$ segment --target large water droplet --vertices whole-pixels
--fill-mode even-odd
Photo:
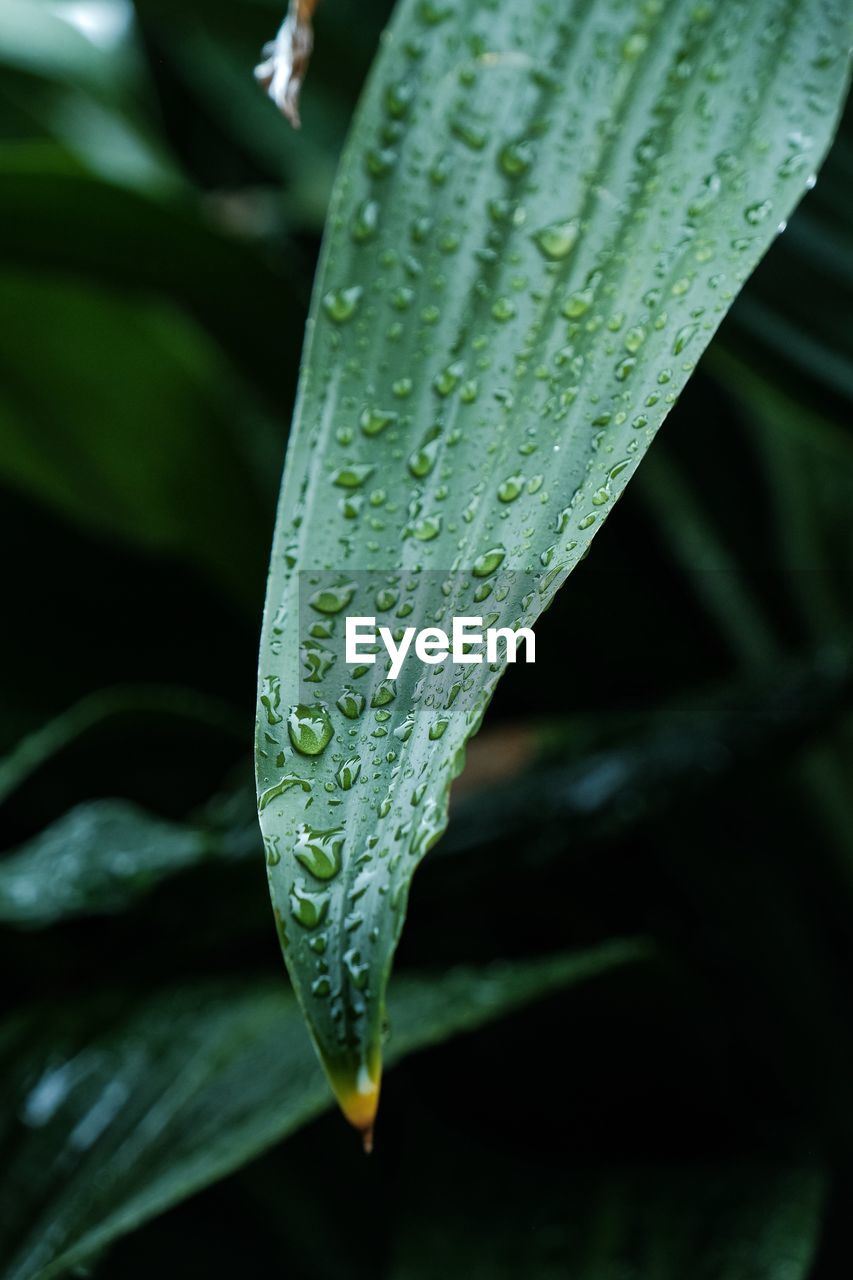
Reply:
[[[326,917],[329,907],[329,893],[315,893],[305,889],[305,881],[296,881],[292,887],[289,898],[291,911],[295,919],[303,928],[311,930],[319,926]]]
[[[442,519],[441,515],[430,515],[417,522],[413,527],[412,531],[415,538],[420,541],[427,542],[434,540],[440,534],[442,523]]]
[[[397,692],[395,683],[390,680],[385,680],[377,687],[372,696],[370,704],[372,708],[382,708],[394,701]]]
[[[287,774],[262,793],[258,800],[258,811],[262,812],[272,800],[278,797],[293,786],[299,786],[304,792],[310,792],[311,784],[306,780],[301,778],[294,774]]]
[[[288,717],[288,732],[292,744],[297,751],[306,756],[316,756],[321,754],[333,737],[333,730],[328,711],[322,704],[311,705],[297,704],[291,710]]]
[[[570,319],[579,318],[587,312],[593,303],[593,293],[591,289],[584,289],[572,293],[567,299],[562,308],[563,315]]]
[[[516,474],[505,479],[498,489],[498,497],[501,502],[505,503],[509,503],[518,498],[522,491],[524,483],[524,476],[520,474]]]
[[[303,824],[299,829],[294,852],[297,859],[314,878],[325,881],[332,879],[339,872],[341,865],[341,852],[344,840],[342,827],[325,830],[317,830]]]
[[[482,578],[490,576],[499,568],[505,558],[506,552],[504,547],[493,547],[482,554],[475,560],[472,570],[474,576]]]
[[[425,478],[434,468],[440,441],[436,439],[423,446],[412,453],[407,461],[408,469],[415,478]]]
[[[337,614],[349,605],[355,593],[355,585],[350,583],[337,586],[325,587],[312,594],[309,598],[309,605],[319,612],[328,615]]]
[[[343,692],[337,700],[336,705],[343,715],[352,720],[357,719],[364,711],[366,704],[365,696],[360,691],[347,689]]]
[[[352,757],[344,762],[337,771],[336,776],[337,781],[342,790],[350,790],[357,781],[361,772],[361,760],[357,757]]]

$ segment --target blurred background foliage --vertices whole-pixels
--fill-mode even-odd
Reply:
[[[449,832],[415,882],[394,990],[392,1060],[421,1049],[388,1075],[374,1158],[367,1162],[335,1115],[283,977],[268,902],[249,771],[256,649],[273,516],[312,277],[338,152],[390,5],[386,0],[324,0],[300,134],[291,133],[251,80],[257,53],[283,16],[273,0],[2,0],[0,14],[0,470],[5,615],[2,630],[0,938],[7,1001],[0,1032],[0,1259],[7,1279],[85,1269],[118,1280],[151,1274],[215,1277],[274,1269],[304,1280],[446,1276],[779,1280],[850,1275],[849,1197],[853,1188],[853,435],[853,230],[853,124],[848,117],[819,181],[742,296],[592,555],[540,624],[537,668],[508,673],[459,784]]]

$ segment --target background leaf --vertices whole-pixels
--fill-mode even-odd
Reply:
[[[80,1043],[80,1028],[64,1028],[61,1013],[44,1011],[37,1022],[7,1026],[3,1048],[6,1080],[18,1099],[18,1115],[3,1140],[14,1142],[14,1158],[5,1165],[2,1225],[7,1280],[60,1274],[148,1218],[258,1154],[321,1112],[329,1102],[322,1076],[300,1030],[297,1003],[276,985],[244,990],[234,987],[198,987],[165,994],[130,1012],[95,1008],[89,1038]],[[477,971],[458,969],[441,977],[400,983],[392,1015],[395,1029],[392,1061],[420,1047],[483,1024],[531,1000],[650,955],[644,944],[625,940],[587,953]]]
[[[4,443],[0,471],[7,483],[34,494],[85,525],[202,563],[209,575],[239,597],[246,589],[247,565],[255,564],[265,539],[261,505],[252,499],[252,458],[233,422],[240,414],[235,389],[223,378],[216,396],[211,385],[211,352],[204,337],[186,320],[158,304],[131,307],[121,299],[98,297],[91,287],[7,275],[0,300],[0,368],[3,372],[0,412]],[[26,358],[36,340],[52,364],[51,381],[41,379]],[[100,353],[109,348],[115,379],[106,383],[100,372]],[[219,514],[227,504],[234,512],[234,522],[224,529]],[[63,479],[68,466],[75,468],[76,484],[70,489]]]

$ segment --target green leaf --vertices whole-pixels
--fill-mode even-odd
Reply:
[[[0,62],[35,74],[101,88],[112,85],[119,76],[120,62],[114,54],[108,58],[96,42],[86,37],[70,19],[55,11],[58,7],[26,0],[4,0],[3,22],[0,31]]]
[[[145,188],[174,189],[182,184],[166,148],[152,133],[141,106],[138,78],[140,55],[133,41],[130,5],[107,2],[85,12],[73,4],[52,4],[45,0],[4,0],[0,47],[0,66],[4,71],[4,106],[11,104],[13,111],[3,144],[15,135],[17,120],[25,121],[26,137],[31,138],[34,125],[38,132],[57,139],[88,168],[124,184]]]
[[[446,823],[447,792],[504,666],[428,667],[410,659],[396,682],[383,682],[385,664],[346,669],[341,642],[344,615],[376,616],[391,627],[448,624],[451,615],[487,615],[492,625],[531,625],[587,550],[735,296],[808,185],[830,142],[846,83],[849,30],[841,5],[815,0],[724,5],[583,0],[567,5],[402,0],[371,76],[337,180],[312,308],[300,395],[285,471],[262,640],[257,753],[259,804],[272,892],[287,964],[333,1087],[352,1122],[368,1128],[378,1097],[384,995],[413,870]],[[581,618],[592,644],[607,619]]]
[[[217,353],[199,330],[171,307],[148,299],[132,302],[75,282],[12,273],[4,276],[0,296],[0,480],[33,495],[88,528],[200,565],[207,575],[242,600],[255,598],[250,574],[262,558],[266,540],[264,510],[242,421],[249,412],[223,374]]]
[[[5,262],[83,276],[94,283],[161,295],[193,315],[221,345],[236,366],[276,404],[290,391],[304,312],[297,299],[282,307],[282,292],[295,293],[284,272],[272,267],[247,245],[219,231],[182,202],[158,199],[100,181],[85,174],[29,171],[14,152],[5,162],[0,152],[0,255]]]
[[[73,916],[122,910],[153,887],[158,881],[200,861],[208,850],[203,832],[155,818],[134,805],[121,800],[103,800],[77,806],[20,849],[0,861],[0,921],[18,925],[47,925]]]
[[[328,1105],[328,1089],[301,1027],[297,1002],[277,984],[242,988],[207,984],[159,995],[128,1014],[97,1010],[89,1036],[81,1032],[80,1010],[43,1012],[28,1023],[7,1025],[3,1046],[5,1096],[16,1101],[6,1112],[15,1144],[3,1170],[0,1250],[5,1259],[4,1280],[47,1279],[90,1257],[115,1238],[247,1162],[323,1111]],[[493,1020],[533,1000],[651,954],[647,944],[626,939],[575,955],[447,972],[440,978],[402,977],[394,994],[389,1061]]]
[[[136,716],[172,717],[222,732],[238,735],[242,732],[241,718],[227,703],[194,690],[179,687],[138,684],[111,687],[91,693],[20,740],[11,751],[0,759],[0,805],[39,769],[89,731],[113,719]]]

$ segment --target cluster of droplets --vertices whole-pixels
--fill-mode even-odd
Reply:
[[[398,711],[398,683],[388,677],[385,657],[362,665],[342,664],[339,649],[345,616],[366,613],[386,618],[398,643],[409,620],[440,624],[492,594],[498,603],[513,601],[510,583],[501,579],[507,548],[496,544],[484,548],[466,573],[450,573],[436,593],[434,580],[425,595],[423,574],[301,575],[302,614],[282,606],[274,615],[281,634],[288,632],[288,614],[305,617],[299,652],[305,700],[288,705],[282,697],[281,677],[272,674],[261,680],[260,703],[269,757],[280,772],[258,799],[275,896],[283,883],[285,897],[278,916],[283,945],[307,960],[312,995],[326,1004],[343,1043],[352,1037],[370,997],[371,960],[383,935],[377,920],[377,902],[387,905],[391,929],[397,928],[409,870],[437,838],[445,824],[441,777],[434,772],[434,750],[454,724],[471,729],[481,713],[475,700],[459,717],[459,695],[465,690],[476,699],[479,684],[470,670],[448,676],[444,667],[425,669]],[[329,952],[330,928],[345,941],[342,972],[334,967]],[[497,610],[483,621],[490,626],[502,616]],[[284,840],[281,823],[294,834]],[[443,756],[445,772],[453,762]]]

